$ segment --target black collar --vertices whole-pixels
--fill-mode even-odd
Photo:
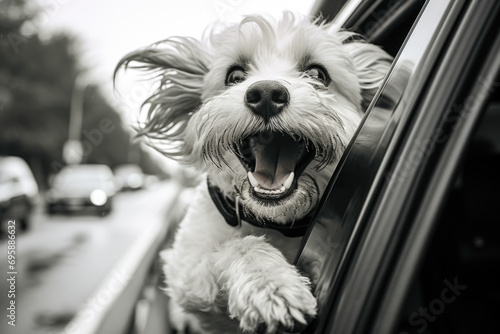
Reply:
[[[235,227],[238,227],[241,223],[241,219],[252,225],[262,228],[267,228],[279,231],[286,237],[299,237],[304,235],[308,227],[312,217],[308,216],[296,221],[290,226],[285,226],[269,221],[261,222],[257,221],[252,217],[244,214],[241,205],[237,199],[233,200],[228,198],[222,194],[221,190],[217,186],[210,184],[210,183],[207,177],[207,183],[209,192],[212,199],[217,208],[224,218],[228,225]]]

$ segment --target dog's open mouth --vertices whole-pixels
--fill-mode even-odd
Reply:
[[[282,199],[292,193],[297,186],[297,180],[306,167],[315,158],[315,151],[314,147],[310,142],[300,139],[296,140],[287,134],[278,132],[260,132],[242,139],[237,145],[238,157],[248,173],[248,179],[252,187],[252,194],[258,198],[270,200]]]

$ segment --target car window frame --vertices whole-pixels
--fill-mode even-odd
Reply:
[[[315,288],[320,310],[318,319],[308,333],[324,333],[328,325],[327,316],[331,313],[342,282],[346,273],[347,265],[352,259],[356,246],[359,242],[360,234],[370,215],[370,211],[377,194],[385,181],[385,171],[398,145],[396,139],[401,135],[412,116],[412,110],[407,106],[412,106],[418,98],[432,69],[432,65],[439,55],[441,49],[447,42],[448,35],[465,1],[450,1],[438,3],[429,1],[424,7],[394,63],[386,81],[370,106],[360,128],[344,154],[313,219],[314,222],[303,241],[301,250],[295,264],[306,272],[312,270],[311,278],[319,284]],[[354,171],[366,170],[365,166],[356,166],[356,161],[362,154],[371,154],[372,169],[368,170],[369,177],[358,175],[362,180],[356,180]],[[413,59],[409,50],[418,49],[421,55],[419,59]],[[419,36],[421,30],[428,32],[423,37]],[[315,263],[311,265],[311,258],[316,256]],[[408,65],[414,61],[413,67]]]
[[[370,328],[371,333],[391,333],[396,329],[403,303],[415,275],[419,269],[433,234],[439,221],[439,217],[455,179],[460,164],[469,142],[473,137],[474,131],[480,119],[481,114],[485,111],[487,102],[500,71],[500,33],[497,33],[486,56],[476,55],[476,59],[469,57],[463,57],[462,61],[481,63],[480,72],[471,69],[475,66],[469,65],[469,70],[477,79],[471,81],[475,83],[469,87],[470,80],[463,82],[462,86],[469,86],[465,97],[459,96],[450,104],[463,106],[459,113],[446,141],[438,153],[432,168],[432,174],[427,176],[427,185],[421,196],[422,200],[413,216],[408,222],[409,227],[407,235],[401,248],[397,251],[398,255],[390,274],[385,282],[386,287],[392,287],[382,294]],[[483,32],[493,28],[495,16],[498,20],[500,4],[490,1],[476,2],[471,3],[446,55],[451,58],[460,53],[460,48],[467,48],[465,41],[476,40]],[[421,108],[432,108],[432,96],[427,105],[423,103]],[[442,82],[442,77],[437,73],[434,83]],[[478,48],[471,48],[471,53],[477,52]],[[437,123],[439,128],[445,125]],[[431,86],[429,92],[436,88]],[[447,71],[442,69],[441,75]],[[453,77],[447,81],[454,81]],[[448,62],[444,58],[443,63]]]

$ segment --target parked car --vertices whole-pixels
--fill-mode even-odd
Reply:
[[[4,231],[7,221],[14,220],[18,223],[21,229],[25,230],[29,228],[31,214],[37,199],[38,191],[38,187],[31,170],[27,163],[21,157],[11,156],[0,156],[0,217],[1,231]]]
[[[108,166],[95,164],[96,165],[79,165],[64,167],[55,177],[51,188],[47,194],[47,208],[49,213],[64,212],[74,212],[92,209],[103,215],[108,214],[112,208],[112,200],[115,193],[115,188],[112,170]]]
[[[500,312],[500,216],[498,209],[500,202],[500,29],[500,2],[493,0],[468,1],[452,0],[405,1],[357,0],[353,1],[319,1],[315,8],[326,17],[335,17],[337,26],[362,33],[369,41],[381,46],[396,57],[392,69],[368,110],[361,126],[342,158],[304,240],[295,265],[308,271],[317,283],[313,288],[318,300],[318,316],[304,333],[381,333],[498,333],[497,317]]]
[[[126,164],[115,167],[114,171],[116,183],[119,190],[137,190],[142,189],[145,185],[145,180],[146,178],[142,170],[138,165],[134,164]]]

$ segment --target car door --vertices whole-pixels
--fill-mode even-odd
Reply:
[[[499,3],[495,1],[460,1],[430,0],[417,6],[415,1],[369,1],[348,3],[336,18],[342,18],[341,26],[364,32],[369,39],[398,53],[386,81],[370,106],[362,125],[342,158],[314,219],[314,223],[304,239],[302,250],[296,261],[297,266],[311,275],[319,307],[319,316],[306,333],[391,333],[396,327],[414,275],[418,270],[435,227],[436,218],[441,211],[468,141],[487,100],[491,98],[498,67],[498,30],[494,22],[498,22]],[[398,16],[408,19],[416,9],[419,14],[409,23],[413,25],[401,49],[396,51],[398,45],[390,40],[392,35],[397,39],[406,33],[396,30],[407,25]],[[384,6],[389,14],[381,15]]]

